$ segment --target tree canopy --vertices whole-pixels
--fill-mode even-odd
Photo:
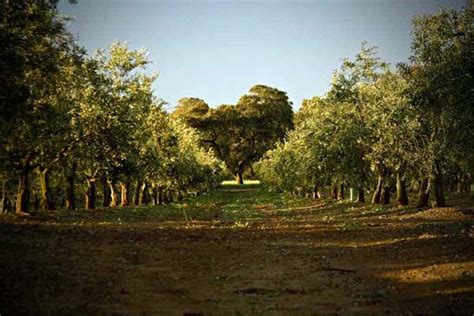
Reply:
[[[365,190],[376,187],[371,202],[389,204],[391,188],[396,187],[398,203],[405,205],[408,201],[405,185],[408,179],[419,188],[419,206],[427,206],[431,183],[437,206],[445,206],[444,194],[446,177],[450,186],[457,182],[458,190],[467,190],[474,164],[472,160],[474,111],[473,102],[473,7],[470,3],[462,12],[444,9],[435,14],[417,16],[413,21],[413,33],[412,54],[408,63],[400,64],[395,71],[377,56],[376,47],[369,47],[365,42],[354,59],[344,59],[340,69],[334,72],[331,88],[325,96],[304,100],[299,112],[295,116],[296,129],[274,149],[269,151],[257,165],[258,174],[272,189],[304,193],[312,191],[315,197],[319,196],[318,189],[321,185],[332,186],[334,198],[343,198],[344,187],[357,188],[359,201],[363,201]]]
[[[203,100],[195,98],[182,98],[172,115],[199,131],[202,137],[202,144],[213,150],[217,157],[225,162],[228,170],[235,176],[239,183],[243,182],[242,174],[263,156],[265,152],[274,147],[275,142],[283,140],[288,130],[293,128],[293,114],[291,103],[284,91],[262,85],[256,85],[250,88],[249,92],[241,97],[236,105],[221,105],[214,109],[210,108]]]

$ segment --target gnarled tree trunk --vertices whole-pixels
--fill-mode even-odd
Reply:
[[[75,175],[77,166],[78,165],[74,162],[69,170],[66,166],[64,173],[65,178],[66,182],[66,208],[69,210],[75,210],[76,206],[76,201],[74,187],[75,183]]]
[[[345,189],[344,184],[341,183],[340,186],[339,193],[338,191],[337,198],[339,200],[344,200],[345,196]]]
[[[244,184],[243,177],[243,173],[242,171],[238,171],[234,176],[235,176],[235,179],[238,185],[242,185]]]
[[[403,206],[408,205],[408,201],[409,202],[407,193],[406,188],[405,178],[399,173],[397,173],[397,181],[396,185],[397,191],[397,200],[399,204]]]
[[[94,178],[86,178],[87,190],[86,188],[85,197],[85,208],[91,210],[95,209],[96,207],[96,179]]]
[[[382,199],[382,190],[384,186],[385,180],[385,173],[380,173],[382,174],[379,174],[377,185],[374,193],[372,199],[372,204],[380,204]]]
[[[430,185],[430,181],[428,177],[422,179],[419,192],[419,197],[417,207],[419,208],[424,207],[428,207],[429,205],[429,197]]]
[[[149,191],[148,193],[149,186],[147,182],[145,180],[144,182],[140,189],[139,200],[139,205],[147,205],[149,202]]]
[[[108,183],[109,184],[110,200],[109,206],[112,207],[117,207],[118,203],[118,198],[116,185],[114,181],[109,180]]]
[[[55,208],[53,201],[50,185],[49,174],[51,169],[40,166],[38,169],[38,171],[40,186],[41,191],[40,192],[40,199],[41,209],[46,210],[54,210]]]
[[[390,204],[390,196],[391,196],[390,192],[390,188],[389,186],[385,184],[382,189],[381,194],[381,199],[380,203],[385,205]]]
[[[30,189],[29,179],[30,167],[27,165],[22,168],[20,172],[18,187],[16,206],[15,212],[18,214],[23,214],[29,212]]]
[[[140,204],[140,193],[142,185],[142,182],[140,181],[136,181],[135,190],[134,189],[133,199],[133,203],[135,206],[139,206]]]
[[[129,200],[130,182],[128,181],[123,181],[125,182],[120,182],[121,194],[121,207],[125,207],[129,206]]]
[[[433,183],[436,202],[436,206],[439,207],[445,207],[446,205],[444,191],[444,186],[443,175],[441,167],[438,161],[435,164],[435,168],[434,183]]]
[[[102,203],[102,207],[109,207],[111,202],[111,194],[110,189],[107,178],[104,174],[100,178],[101,185],[102,189],[102,198],[103,196]]]

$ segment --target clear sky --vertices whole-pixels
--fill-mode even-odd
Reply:
[[[255,84],[264,84],[286,91],[295,109],[299,108],[302,99],[324,94],[328,89],[333,70],[340,66],[342,58],[355,56],[363,41],[379,47],[380,57],[393,64],[407,60],[410,52],[410,40],[411,19],[414,14],[435,12],[442,6],[460,9],[466,4],[465,0],[323,0],[319,1],[261,0],[246,1],[230,0],[173,0],[163,1],[141,0],[79,0],[78,4],[72,5],[63,0],[59,6],[60,11],[75,18],[69,25],[70,31],[77,36],[79,43],[91,53],[98,48],[106,48],[113,40],[128,41],[131,48],[145,47],[150,51],[151,70],[160,72],[155,87],[155,94],[170,103],[171,109],[181,97],[198,97],[205,100],[211,107],[221,104],[233,104]]]

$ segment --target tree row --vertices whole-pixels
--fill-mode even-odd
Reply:
[[[473,7],[471,3],[462,12],[443,9],[438,14],[417,16],[413,21],[411,57],[408,62],[397,65],[396,69],[390,67],[378,57],[375,48],[364,45],[354,59],[345,59],[340,69],[334,73],[330,90],[326,95],[304,101],[300,110],[295,116],[295,129],[256,165],[257,174],[271,189],[318,197],[322,187],[330,188],[333,198],[343,198],[348,187],[355,189],[358,201],[364,201],[366,191],[372,192],[372,203],[388,204],[394,191],[400,205],[408,204],[407,186],[419,192],[417,204],[421,207],[428,206],[431,192],[437,206],[445,206],[445,190],[470,191],[474,166],[474,34]]]
[[[223,168],[213,153],[198,146],[201,138],[195,131],[169,116],[163,108],[163,101],[153,96],[152,85],[157,76],[146,71],[149,62],[145,49],[131,50],[125,43],[115,42],[106,50],[99,50],[91,58],[74,42],[56,8],[56,1],[3,1],[0,8],[2,14],[0,28],[2,47],[0,115],[0,178],[2,182],[1,212],[15,209],[16,213],[26,213],[32,209],[79,208],[95,209],[98,205],[109,207],[166,203],[181,198],[187,194],[199,194],[219,184]]]

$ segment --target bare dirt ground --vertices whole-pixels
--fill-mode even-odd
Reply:
[[[0,219],[0,315],[39,314],[128,314],[132,315],[165,314],[181,315],[218,314],[232,315],[341,314],[415,314],[472,315],[474,311],[474,222],[472,198],[461,198],[449,201],[457,207],[419,211],[413,208],[377,208],[367,205],[310,200],[282,201],[273,196],[268,197],[258,186],[244,189],[222,189],[213,197],[190,206],[198,210],[186,214],[187,222],[162,206],[156,211],[170,216],[121,218],[123,210],[76,211],[75,215],[63,215],[66,211],[34,214],[28,218],[5,216]],[[228,218],[226,214],[246,209],[247,218]]]

